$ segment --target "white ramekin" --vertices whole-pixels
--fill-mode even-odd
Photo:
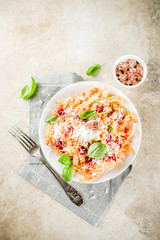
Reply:
[[[122,56],[116,60],[116,61],[113,66],[113,75],[116,82],[122,86],[126,88],[131,89],[135,88],[139,86],[145,81],[147,74],[147,67],[143,60],[137,56],[136,55],[128,54],[130,55],[126,55]],[[137,84],[132,86],[129,86],[125,85],[119,81],[115,73],[116,66],[121,62],[126,60],[128,59],[133,59],[139,62],[143,67],[143,69],[144,71],[142,80]]]

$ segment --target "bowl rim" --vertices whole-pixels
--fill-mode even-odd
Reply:
[[[113,75],[115,80],[119,85],[124,87],[128,89],[132,89],[137,87],[141,85],[142,85],[142,83],[146,80],[147,74],[147,67],[144,61],[139,57],[135,55],[131,54],[126,54],[128,55],[123,55],[116,60],[113,66]],[[116,67],[121,61],[129,59],[130,58],[134,59],[138,61],[139,61],[142,66],[143,66],[144,72],[142,80],[137,84],[132,86],[127,86],[122,83],[118,80],[116,75],[115,72]]]

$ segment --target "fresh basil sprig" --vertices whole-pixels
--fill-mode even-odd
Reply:
[[[48,120],[44,121],[49,124],[56,122],[58,119],[58,117],[56,116],[51,117],[53,118],[49,118]]]
[[[113,126],[112,128],[109,124],[108,127],[108,129],[112,131],[113,131]]]
[[[88,119],[92,117],[96,114],[96,111],[94,110],[88,110],[83,112],[78,116],[83,119]]]
[[[72,166],[67,166],[63,168],[62,175],[65,181],[70,181],[72,177],[73,166],[71,165]]]
[[[63,169],[62,173],[62,177],[63,177],[65,181],[70,181],[72,177],[73,168],[70,157],[68,154],[64,154],[64,152],[60,157],[58,161],[62,164],[65,165],[66,165]]]
[[[95,143],[91,144],[88,150],[88,152],[89,158],[93,158],[98,159],[102,158],[107,151],[107,146],[104,144],[100,142],[93,142]]]
[[[65,165],[69,166],[70,164],[71,166],[71,160],[69,155],[68,154],[64,154],[64,152],[60,157],[58,161],[62,164]]]
[[[36,90],[36,82],[34,78],[32,76],[31,78],[32,80],[30,84],[26,85],[21,91],[21,97],[19,98],[28,99],[33,96]]]
[[[99,64],[95,64],[88,69],[86,74],[89,76],[92,76],[97,74],[101,66]]]

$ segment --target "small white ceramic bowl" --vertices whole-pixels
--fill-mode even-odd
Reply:
[[[147,74],[147,67],[143,60],[137,56],[135,55],[133,55],[129,54],[131,55],[126,55],[122,56],[116,60],[116,61],[113,66],[113,75],[116,82],[122,86],[126,88],[131,89],[135,88],[139,86],[145,81]],[[143,69],[144,71],[142,80],[137,84],[132,86],[129,86],[125,85],[119,81],[116,75],[115,70],[117,65],[121,62],[126,60],[129,59],[133,59],[139,62],[143,67]]]

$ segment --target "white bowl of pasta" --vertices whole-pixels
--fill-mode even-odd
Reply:
[[[39,134],[40,144],[44,155],[53,168],[68,181],[71,180],[78,182],[93,183],[100,183],[111,179],[122,173],[132,162],[135,158],[139,150],[141,139],[141,122],[137,111],[134,105],[126,95],[116,88],[110,85],[101,82],[91,81],[75,83],[64,88],[51,98],[44,110],[40,119]]]

